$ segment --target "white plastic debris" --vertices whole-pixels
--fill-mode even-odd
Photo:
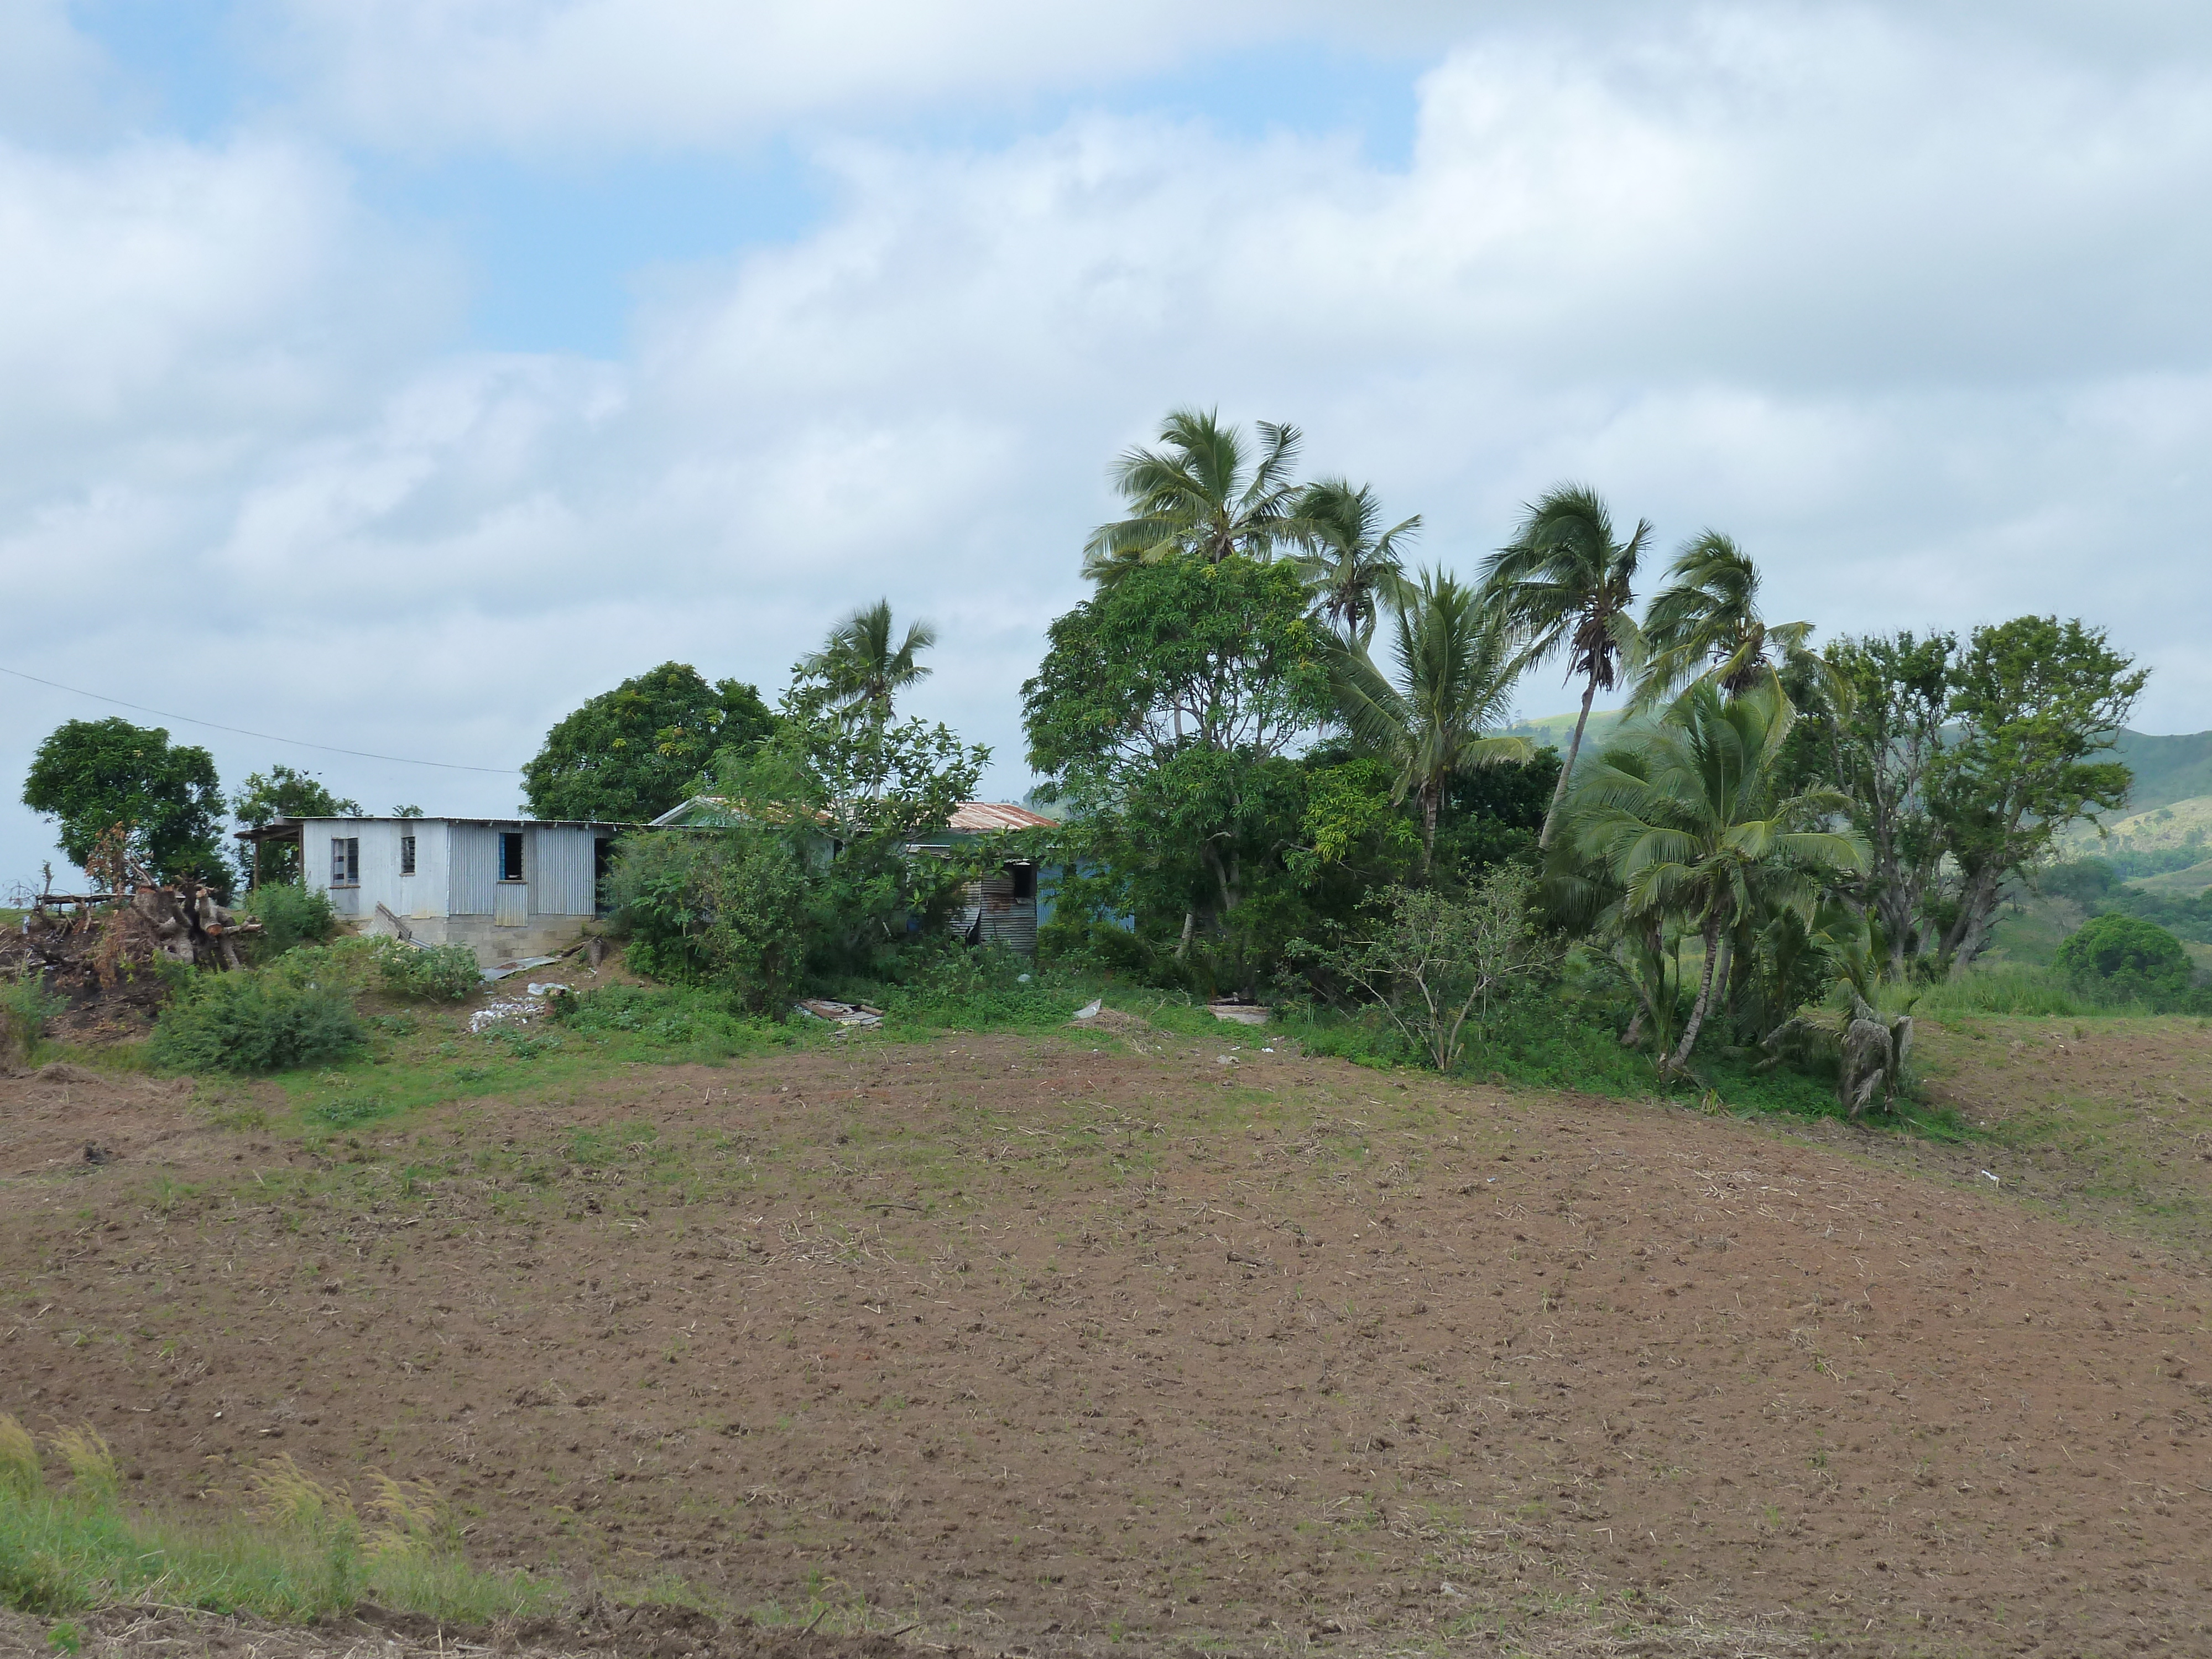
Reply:
[[[794,1011],[846,1028],[865,1028],[880,1025],[882,1018],[881,1012],[862,1005],[849,1004],[825,999],[808,999],[795,1004]]]
[[[1988,1179],[1994,1184],[2001,1184],[2000,1177],[1990,1170],[1983,1170],[1978,1172],[1984,1177]]]
[[[507,1023],[526,1024],[533,1017],[546,1012],[547,1005],[544,1000],[524,998],[507,998],[489,1002],[470,1016],[469,1029],[472,1034],[479,1034],[489,1026]]]
[[[527,994],[532,997],[573,994],[572,988],[565,984],[556,982],[532,983],[526,987]]]
[[[1076,1021],[1089,1021],[1097,1018],[1103,1011],[1103,999],[1094,999],[1078,1011],[1072,1018]]]
[[[1226,1001],[1219,1001],[1208,1004],[1209,1012],[1218,1020],[1257,1027],[1267,1024],[1271,1017],[1270,1010],[1262,1005]]]
[[[1018,975],[1017,982],[1022,984],[1030,983],[1032,980],[1032,975],[1026,973]]]

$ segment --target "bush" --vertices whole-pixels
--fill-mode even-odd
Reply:
[[[1535,927],[1528,906],[1534,881],[1520,866],[1498,865],[1487,871],[1463,901],[1431,888],[1391,888],[1377,896],[1375,922],[1366,935],[1322,954],[1321,961],[1332,974],[1373,999],[1424,1061],[1443,1073],[1453,1070],[1471,1037],[1480,1046],[1493,1035],[1495,1021],[1515,1000],[1557,974],[1561,951]]]
[[[740,829],[707,834],[668,833],[633,836],[623,842],[607,886],[629,937],[627,963],[638,973],[680,982],[714,982],[728,986],[747,1012],[781,1017],[797,994],[806,957],[808,884],[790,843],[780,836]]]
[[[190,1072],[270,1073],[331,1062],[358,1050],[367,1039],[348,991],[335,984],[294,981],[261,970],[204,975],[161,1012],[149,1044],[149,1057],[157,1065]]]
[[[2140,997],[2160,1005],[2178,1002],[2188,997],[2193,967],[2185,948],[2174,935],[2153,922],[2117,912],[2095,916],[2059,945],[2054,965],[2072,982],[2116,997]]]
[[[399,940],[386,939],[376,942],[378,973],[386,988],[400,994],[431,1000],[461,1000],[480,988],[483,981],[476,956],[469,947],[455,945],[419,948]]]
[[[317,945],[326,941],[336,929],[337,919],[326,893],[296,884],[267,884],[252,891],[240,908],[241,914],[262,922],[262,933],[252,948],[256,961],[264,961],[303,945]]]
[[[66,999],[47,991],[44,973],[24,973],[0,991],[0,1066],[16,1060],[27,1064],[33,1060],[48,1024],[69,1006]]]

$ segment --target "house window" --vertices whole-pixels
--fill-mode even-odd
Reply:
[[[404,876],[411,876],[416,872],[416,838],[410,834],[400,837],[400,873]]]
[[[351,886],[359,884],[359,841],[357,837],[333,837],[331,841],[331,882],[333,886]]]
[[[500,881],[520,883],[524,880],[523,850],[524,836],[522,832],[501,832],[500,838]]]
[[[1033,901],[1036,896],[1036,868],[1033,864],[1012,864],[1007,867],[1012,880],[1012,896],[1018,901]]]

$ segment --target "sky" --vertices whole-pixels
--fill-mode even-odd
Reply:
[[[1179,404],[1300,425],[1308,470],[1372,483],[1392,516],[1423,515],[1422,559],[1468,572],[1547,486],[1583,480],[1671,548],[1708,526],[1729,532],[1761,562],[1768,617],[1850,633],[2078,614],[2153,671],[2136,730],[2211,728],[2212,9],[2130,0],[1632,5],[1568,0],[1076,5],[918,0],[0,0],[0,574],[9,598],[0,661],[0,886],[37,879],[54,832],[15,799],[36,744],[63,720],[121,714],[212,750],[228,787],[276,761],[311,769],[372,811],[506,814],[546,728],[586,697],[672,658],[776,693],[830,624],[878,597],[939,629],[934,673],[906,706],[993,748],[987,793],[1027,789],[1018,708],[1050,619],[1081,599],[1080,545],[1116,509],[1107,468]],[[1526,714],[1571,706],[1553,672],[1520,688]]]

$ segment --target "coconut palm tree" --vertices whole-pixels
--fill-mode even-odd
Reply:
[[[1728,536],[1708,529],[1683,545],[1668,568],[1667,584],[1652,598],[1643,624],[1644,655],[1629,707],[1647,711],[1693,680],[1707,679],[1731,696],[1777,672],[1777,660],[1808,670],[1826,687],[1834,678],[1826,661],[1807,645],[1814,626],[1808,622],[1767,624],[1759,607],[1759,574],[1753,560]]]
[[[1395,769],[1395,798],[1415,797],[1420,815],[1425,880],[1431,869],[1441,803],[1453,778],[1486,766],[1527,762],[1534,757],[1531,746],[1521,738],[1486,734],[1504,718],[1514,676],[1510,640],[1469,587],[1440,571],[1423,574],[1395,615],[1391,644],[1395,675],[1387,677],[1373,662],[1364,644],[1338,643],[1331,653],[1332,681],[1342,721],[1356,739],[1387,758]]]
[[[912,623],[896,643],[891,610],[887,599],[851,614],[830,630],[822,648],[802,659],[796,671],[802,678],[814,682],[814,695],[819,704],[847,718],[867,718],[879,727],[889,723],[896,696],[928,676],[933,670],[918,663],[919,655],[937,643],[936,631],[925,623]]]
[[[1418,514],[1385,530],[1380,528],[1382,508],[1370,486],[1352,487],[1346,479],[1334,478],[1311,483],[1297,496],[1285,532],[1300,549],[1291,559],[1314,591],[1316,609],[1344,641],[1365,645],[1371,637],[1381,607],[1399,604],[1407,588],[1400,556],[1401,548],[1417,535],[1422,521]]]
[[[1729,944],[1747,919],[1793,911],[1809,927],[1833,878],[1864,869],[1868,855],[1862,838],[1820,827],[1849,808],[1845,798],[1831,790],[1784,794],[1778,766],[1796,712],[1775,680],[1768,677],[1730,698],[1708,681],[1693,684],[1654,721],[1604,752],[1577,782],[1568,816],[1576,852],[1601,866],[1619,892],[1619,922],[1656,936],[1668,921],[1699,934],[1705,947],[1697,995],[1675,1048],[1662,1060],[1662,1072],[1684,1070],[1711,1004],[1714,987],[1728,983]]]
[[[1297,427],[1259,422],[1256,454],[1239,427],[1221,424],[1217,411],[1172,410],[1161,428],[1158,449],[1131,448],[1119,459],[1112,479],[1129,506],[1129,516],[1095,530],[1085,550],[1085,574],[1104,581],[1134,563],[1151,563],[1187,554],[1216,562],[1233,553],[1267,557],[1290,515],[1297,489],[1291,477],[1301,438]]]
[[[1567,678],[1585,680],[1581,705],[1557,788],[1540,835],[1540,846],[1548,847],[1556,828],[1594,700],[1599,690],[1612,690],[1638,647],[1638,630],[1632,613],[1633,580],[1652,532],[1648,521],[1640,520],[1626,541],[1616,538],[1608,509],[1595,491],[1583,484],[1562,484],[1530,504],[1513,540],[1485,560],[1482,573],[1483,601],[1520,640],[1516,672],[1565,653]]]

